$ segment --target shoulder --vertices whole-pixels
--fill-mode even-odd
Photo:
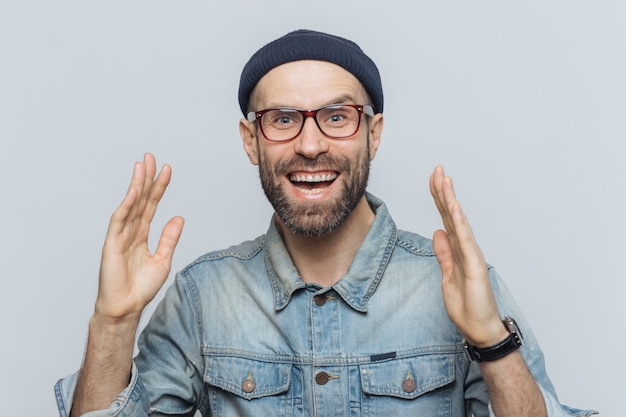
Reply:
[[[424,237],[416,233],[403,230],[398,230],[396,243],[396,247],[416,256],[421,256],[430,257],[435,256],[432,244],[432,240]]]
[[[262,251],[265,245],[265,235],[262,235],[252,240],[245,241],[227,248],[208,252],[200,256],[190,263],[179,272],[183,275],[199,268],[208,267],[213,264],[218,264],[228,262],[245,262],[256,258]]]
[[[380,237],[387,236],[388,232],[393,240],[395,236],[395,247],[402,249],[408,253],[420,256],[434,256],[434,253],[431,240],[416,233],[400,229],[398,229],[386,205],[382,200],[370,193],[367,193],[366,196],[371,208],[376,214],[376,229],[374,229],[375,235]]]

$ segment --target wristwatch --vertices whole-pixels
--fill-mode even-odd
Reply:
[[[503,321],[505,328],[511,333],[508,337],[498,344],[484,348],[480,348],[470,345],[464,340],[463,342],[465,350],[470,360],[480,362],[493,361],[499,359],[520,348],[523,344],[523,337],[521,332],[515,321],[512,317],[506,316]]]

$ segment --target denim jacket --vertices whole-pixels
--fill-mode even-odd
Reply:
[[[376,218],[346,275],[330,288],[304,283],[294,266],[273,221],[265,235],[222,251],[209,253],[199,258],[179,273],[139,338],[139,353],[134,361],[130,384],[106,410],[91,412],[88,416],[193,416],[198,409],[205,417],[266,416],[278,417],[317,416],[376,417],[385,416],[491,416],[488,393],[476,364],[468,360],[462,345],[462,336],[447,316],[441,293],[441,273],[429,239],[398,230],[383,202],[368,194],[368,201],[376,213]],[[561,406],[545,370],[542,352],[515,302],[494,270],[489,268],[490,277],[501,314],[515,317],[525,338],[521,353],[540,387],[550,416],[585,416],[594,413]],[[55,389],[61,417],[69,415],[77,374],[57,382]]]

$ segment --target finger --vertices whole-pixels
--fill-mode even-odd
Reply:
[[[437,230],[433,236],[433,249],[434,251],[444,278],[450,276],[455,265],[453,253],[447,233],[442,230]]]
[[[171,219],[164,227],[161,235],[154,255],[155,259],[161,261],[169,269],[171,266],[174,251],[179,241],[184,224],[184,219],[178,216]]]
[[[452,178],[447,176],[442,179],[441,190],[442,204],[445,208],[445,219],[446,231],[456,239],[457,233],[457,229],[458,223],[455,221],[459,219],[455,217],[457,215],[460,208],[460,204],[456,198]]]
[[[441,189],[441,193],[444,205],[445,205],[448,212],[451,213],[455,210],[455,206],[459,205],[454,188],[453,181],[451,177],[447,176],[442,179]]]
[[[442,278],[442,288],[445,305],[449,315],[453,317],[453,312],[462,307],[463,301],[460,295],[464,285],[462,274],[458,273],[456,266],[456,262],[454,253],[446,232],[443,230],[437,230],[433,236],[433,248],[441,270]]]
[[[148,152],[144,154],[143,164],[145,171],[145,175],[143,179],[143,186],[139,204],[137,211],[141,217],[143,213],[153,186],[154,179],[156,172],[156,161],[154,155]]]
[[[454,189],[453,183],[451,177],[447,177],[443,179],[442,192],[446,209],[449,219],[450,227],[450,231],[454,231],[455,236],[462,239],[467,240],[468,238],[473,239],[473,235],[471,229],[468,218],[463,211],[460,203],[457,199]]]
[[[150,153],[146,153],[142,162],[135,163],[135,169],[131,185],[136,191],[137,196],[128,213],[123,227],[134,228],[133,234],[138,233],[138,236],[145,236],[149,231],[150,217],[147,223],[140,223],[144,216],[144,212],[153,188],[154,177],[156,170],[156,162],[154,156]]]
[[[443,167],[437,167],[433,176],[433,191],[437,197],[439,202],[440,212],[452,251],[460,268],[467,271],[467,268],[480,268],[484,261],[481,251],[476,242],[468,219],[462,209],[461,205],[456,196],[452,178],[444,175]]]
[[[131,184],[131,187],[135,188],[137,196],[128,214],[124,225],[127,230],[132,230],[131,235],[136,233],[138,220],[141,216],[142,208],[144,204],[146,189],[147,168],[145,162],[135,162],[135,170]]]
[[[445,176],[444,170],[442,166],[437,166],[431,177],[431,194],[432,194],[436,204],[439,211],[442,216],[449,216],[449,207],[446,200],[446,194],[444,190],[447,182],[451,181],[450,177]]]
[[[143,190],[145,172],[145,168],[141,162],[135,162],[130,184],[126,194],[120,205],[113,214],[109,226],[109,234],[120,234],[131,218],[133,219],[138,209],[137,207],[139,203],[140,196]]]
[[[430,187],[430,191],[433,198],[439,209],[440,201],[441,201],[439,189],[441,183],[441,179],[443,175],[443,166],[436,166],[432,174],[431,174],[429,183]]]
[[[144,155],[144,163],[146,166],[146,176],[152,179],[156,173],[156,160],[153,154],[147,151]]]
[[[443,175],[443,167],[437,166],[431,175],[429,184],[430,186],[430,191],[432,196],[440,215],[445,215],[445,210],[443,202],[443,195],[441,191],[441,186]]]
[[[452,244],[454,249],[458,250],[459,260],[463,262],[463,269],[467,271],[471,269],[476,270],[482,270],[486,268],[483,256],[474,236],[469,220],[463,211],[459,202],[457,201],[450,183],[450,189],[445,190],[448,201],[452,201],[450,209],[450,215],[454,232],[454,238]]]
[[[144,204],[142,215],[142,221],[148,224],[152,222],[158,206],[170,182],[172,170],[170,166],[166,164],[152,184],[149,195],[148,195]]]
[[[447,232],[453,235],[454,231],[450,212],[450,208],[446,200],[444,190],[446,182],[451,182],[451,178],[444,176],[444,170],[442,166],[437,166],[430,178],[430,190],[441,217],[445,228]]]

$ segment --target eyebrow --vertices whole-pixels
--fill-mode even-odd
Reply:
[[[322,105],[316,107],[322,107],[327,105],[351,103],[356,104],[357,100],[353,96],[349,94],[345,94],[331,100]],[[301,109],[292,105],[276,104],[269,104],[266,108],[296,108],[302,110],[309,110],[307,109]]]

